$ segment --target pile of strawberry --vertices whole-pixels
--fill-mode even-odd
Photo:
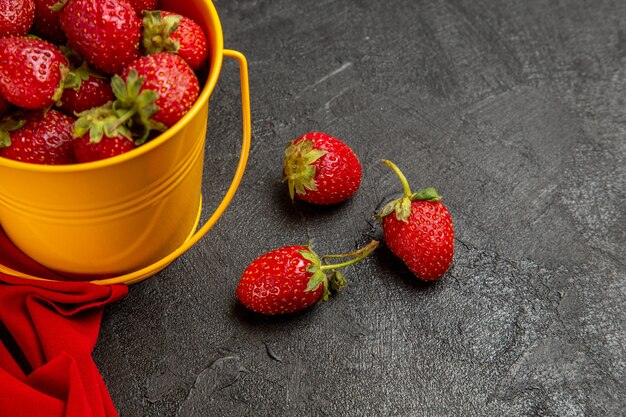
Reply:
[[[0,0],[0,156],[26,162],[51,165],[94,161],[125,153],[153,138],[177,122],[195,103],[200,91],[199,73],[207,68],[209,55],[207,38],[201,27],[189,17],[159,9],[158,0]]]

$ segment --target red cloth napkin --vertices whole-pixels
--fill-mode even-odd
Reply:
[[[98,336],[103,309],[105,305],[123,298],[129,292],[126,285],[101,286],[85,282],[55,282],[27,280],[0,274],[0,417],[109,417],[118,415],[101,376],[91,356]],[[5,265],[20,271],[47,278],[59,279],[61,276],[35,263],[13,246],[4,233],[0,232],[0,261]]]

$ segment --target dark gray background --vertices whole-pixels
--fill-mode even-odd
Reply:
[[[235,200],[217,224],[201,242],[161,273],[131,288],[129,296],[106,310],[95,358],[121,416],[521,416],[624,416],[626,354],[625,298],[626,1],[350,0],[216,0],[227,47],[242,51],[249,60],[252,98],[253,146],[247,172]],[[243,310],[233,295],[244,267],[259,254],[282,245],[312,243],[321,254],[351,251],[382,234],[372,214],[401,191],[400,183],[380,159],[392,159],[402,168],[414,187],[436,186],[452,214],[456,229],[456,251],[452,270],[437,284],[421,285],[384,246],[363,262],[344,271],[351,284],[332,301],[291,317],[263,318]],[[350,144],[362,160],[364,177],[361,189],[351,201],[328,209],[290,203],[281,175],[282,153],[286,142],[310,130],[328,131]],[[237,64],[227,59],[211,103],[204,188],[207,211],[213,208],[229,183],[238,155],[241,129]]]

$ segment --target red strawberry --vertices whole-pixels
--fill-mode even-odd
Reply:
[[[129,0],[129,2],[138,15],[141,16],[143,11],[146,10],[154,10],[156,9],[158,4],[158,0]]]
[[[441,202],[441,197],[434,188],[426,188],[416,193],[412,193],[406,179],[399,169],[392,162],[385,160],[385,164],[395,171],[402,183],[404,190],[404,197],[393,201],[385,206],[379,216],[382,220],[385,241],[390,250],[403,261],[416,276],[425,281],[433,281],[439,279],[449,268],[452,262],[454,250],[454,232],[452,219],[447,209]]]
[[[338,203],[346,200],[353,196],[359,188],[362,177],[362,169],[359,159],[350,147],[340,140],[324,133],[318,132],[310,132],[289,143],[285,152],[283,171],[285,181],[287,181],[291,198],[297,197],[310,203],[326,205]]]
[[[19,36],[27,34],[30,29],[34,19],[35,13],[35,4],[33,0],[0,0],[0,37],[13,36]]]
[[[118,135],[114,137],[108,137],[104,136],[97,142],[92,141],[88,134],[86,134],[74,140],[74,150],[77,160],[82,163],[105,159],[128,152],[136,147],[132,140],[129,139],[122,135]]]
[[[356,252],[348,254],[326,256],[322,258],[352,257],[347,261],[339,264],[329,265],[321,262],[319,257],[309,246],[286,246],[271,251],[257,258],[246,268],[236,289],[236,295],[239,301],[249,309],[262,314],[270,315],[291,313],[305,309],[320,300],[327,300],[331,290],[336,292],[346,285],[346,281],[337,269],[356,263],[370,254],[378,245],[378,241],[374,241]],[[331,271],[328,277],[325,271]]]
[[[23,119],[4,131],[0,126],[0,156],[7,158],[30,163],[50,165],[69,164],[75,162],[72,143],[72,130],[74,119],[52,109],[47,111],[36,111],[25,114]]]
[[[113,103],[110,102],[105,105],[88,110],[80,114],[78,119],[75,124],[73,134],[75,138],[74,143],[74,151],[78,162],[89,162],[108,158],[128,152],[136,147],[132,135],[125,123],[132,114],[127,112],[127,117],[120,117],[113,108]]]
[[[191,109],[199,94],[199,83],[195,74],[182,58],[177,55],[163,52],[140,58],[134,62],[123,72],[122,77],[126,81],[126,86],[119,84],[114,76],[112,83],[113,90],[119,102],[127,108],[131,108],[137,98],[133,93],[153,92],[156,96],[154,104],[158,110],[151,118],[152,122],[160,123],[167,127],[172,126],[186,113]],[[145,106],[141,103],[137,106],[141,109]]]
[[[0,91],[8,101],[17,106],[29,109],[38,109],[51,106],[60,96],[62,92],[62,83],[68,70],[68,63],[61,51],[52,44],[46,41],[31,37],[21,36],[19,37],[8,37],[0,39],[0,85]]]
[[[101,106],[114,99],[112,89],[108,78],[99,75],[89,70],[88,66],[84,63],[82,66],[70,72],[64,83],[65,88],[58,104],[60,109],[67,113],[72,115],[77,114],[92,108]]]
[[[61,28],[58,13],[51,8],[58,3],[58,0],[34,0],[35,6],[35,16],[33,24],[32,31],[39,36],[56,44],[66,44],[67,39],[65,34]]]
[[[177,54],[183,58],[193,70],[199,69],[206,61],[208,57],[208,50],[207,39],[202,29],[195,21],[182,15],[166,11],[154,11],[150,12],[144,12],[143,25],[143,46],[146,54],[152,54],[160,52],[168,52]]]
[[[141,34],[141,22],[128,0],[70,0],[64,6],[60,4],[59,18],[61,26],[67,36],[70,46],[85,58],[88,62],[106,73],[112,74],[119,73],[139,56],[139,42]]]

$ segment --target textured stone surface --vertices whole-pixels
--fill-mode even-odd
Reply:
[[[622,1],[531,1],[300,0],[216,0],[227,47],[243,51],[249,59],[253,116],[253,149],[244,181],[230,208],[204,239],[160,274],[131,288],[128,298],[107,309],[95,357],[122,416],[409,416],[442,415],[518,416],[522,415],[623,416],[626,391],[625,319],[626,199],[626,3]],[[372,214],[402,190],[391,171],[378,162],[383,157],[397,162],[415,187],[433,185],[439,190],[455,221],[457,235],[455,261],[449,273],[436,285],[419,284],[384,246],[371,257],[345,271],[350,284],[337,298],[301,314],[279,318],[261,318],[246,311],[234,300],[234,288],[245,266],[261,253],[281,245],[311,242],[322,253],[345,252],[383,235]],[[347,141],[361,158],[365,175],[360,192],[346,204],[322,209],[290,202],[280,174],[284,143],[310,130],[323,130]],[[211,105],[204,190],[207,209],[214,208],[231,177],[240,146],[238,68],[226,59]]]

